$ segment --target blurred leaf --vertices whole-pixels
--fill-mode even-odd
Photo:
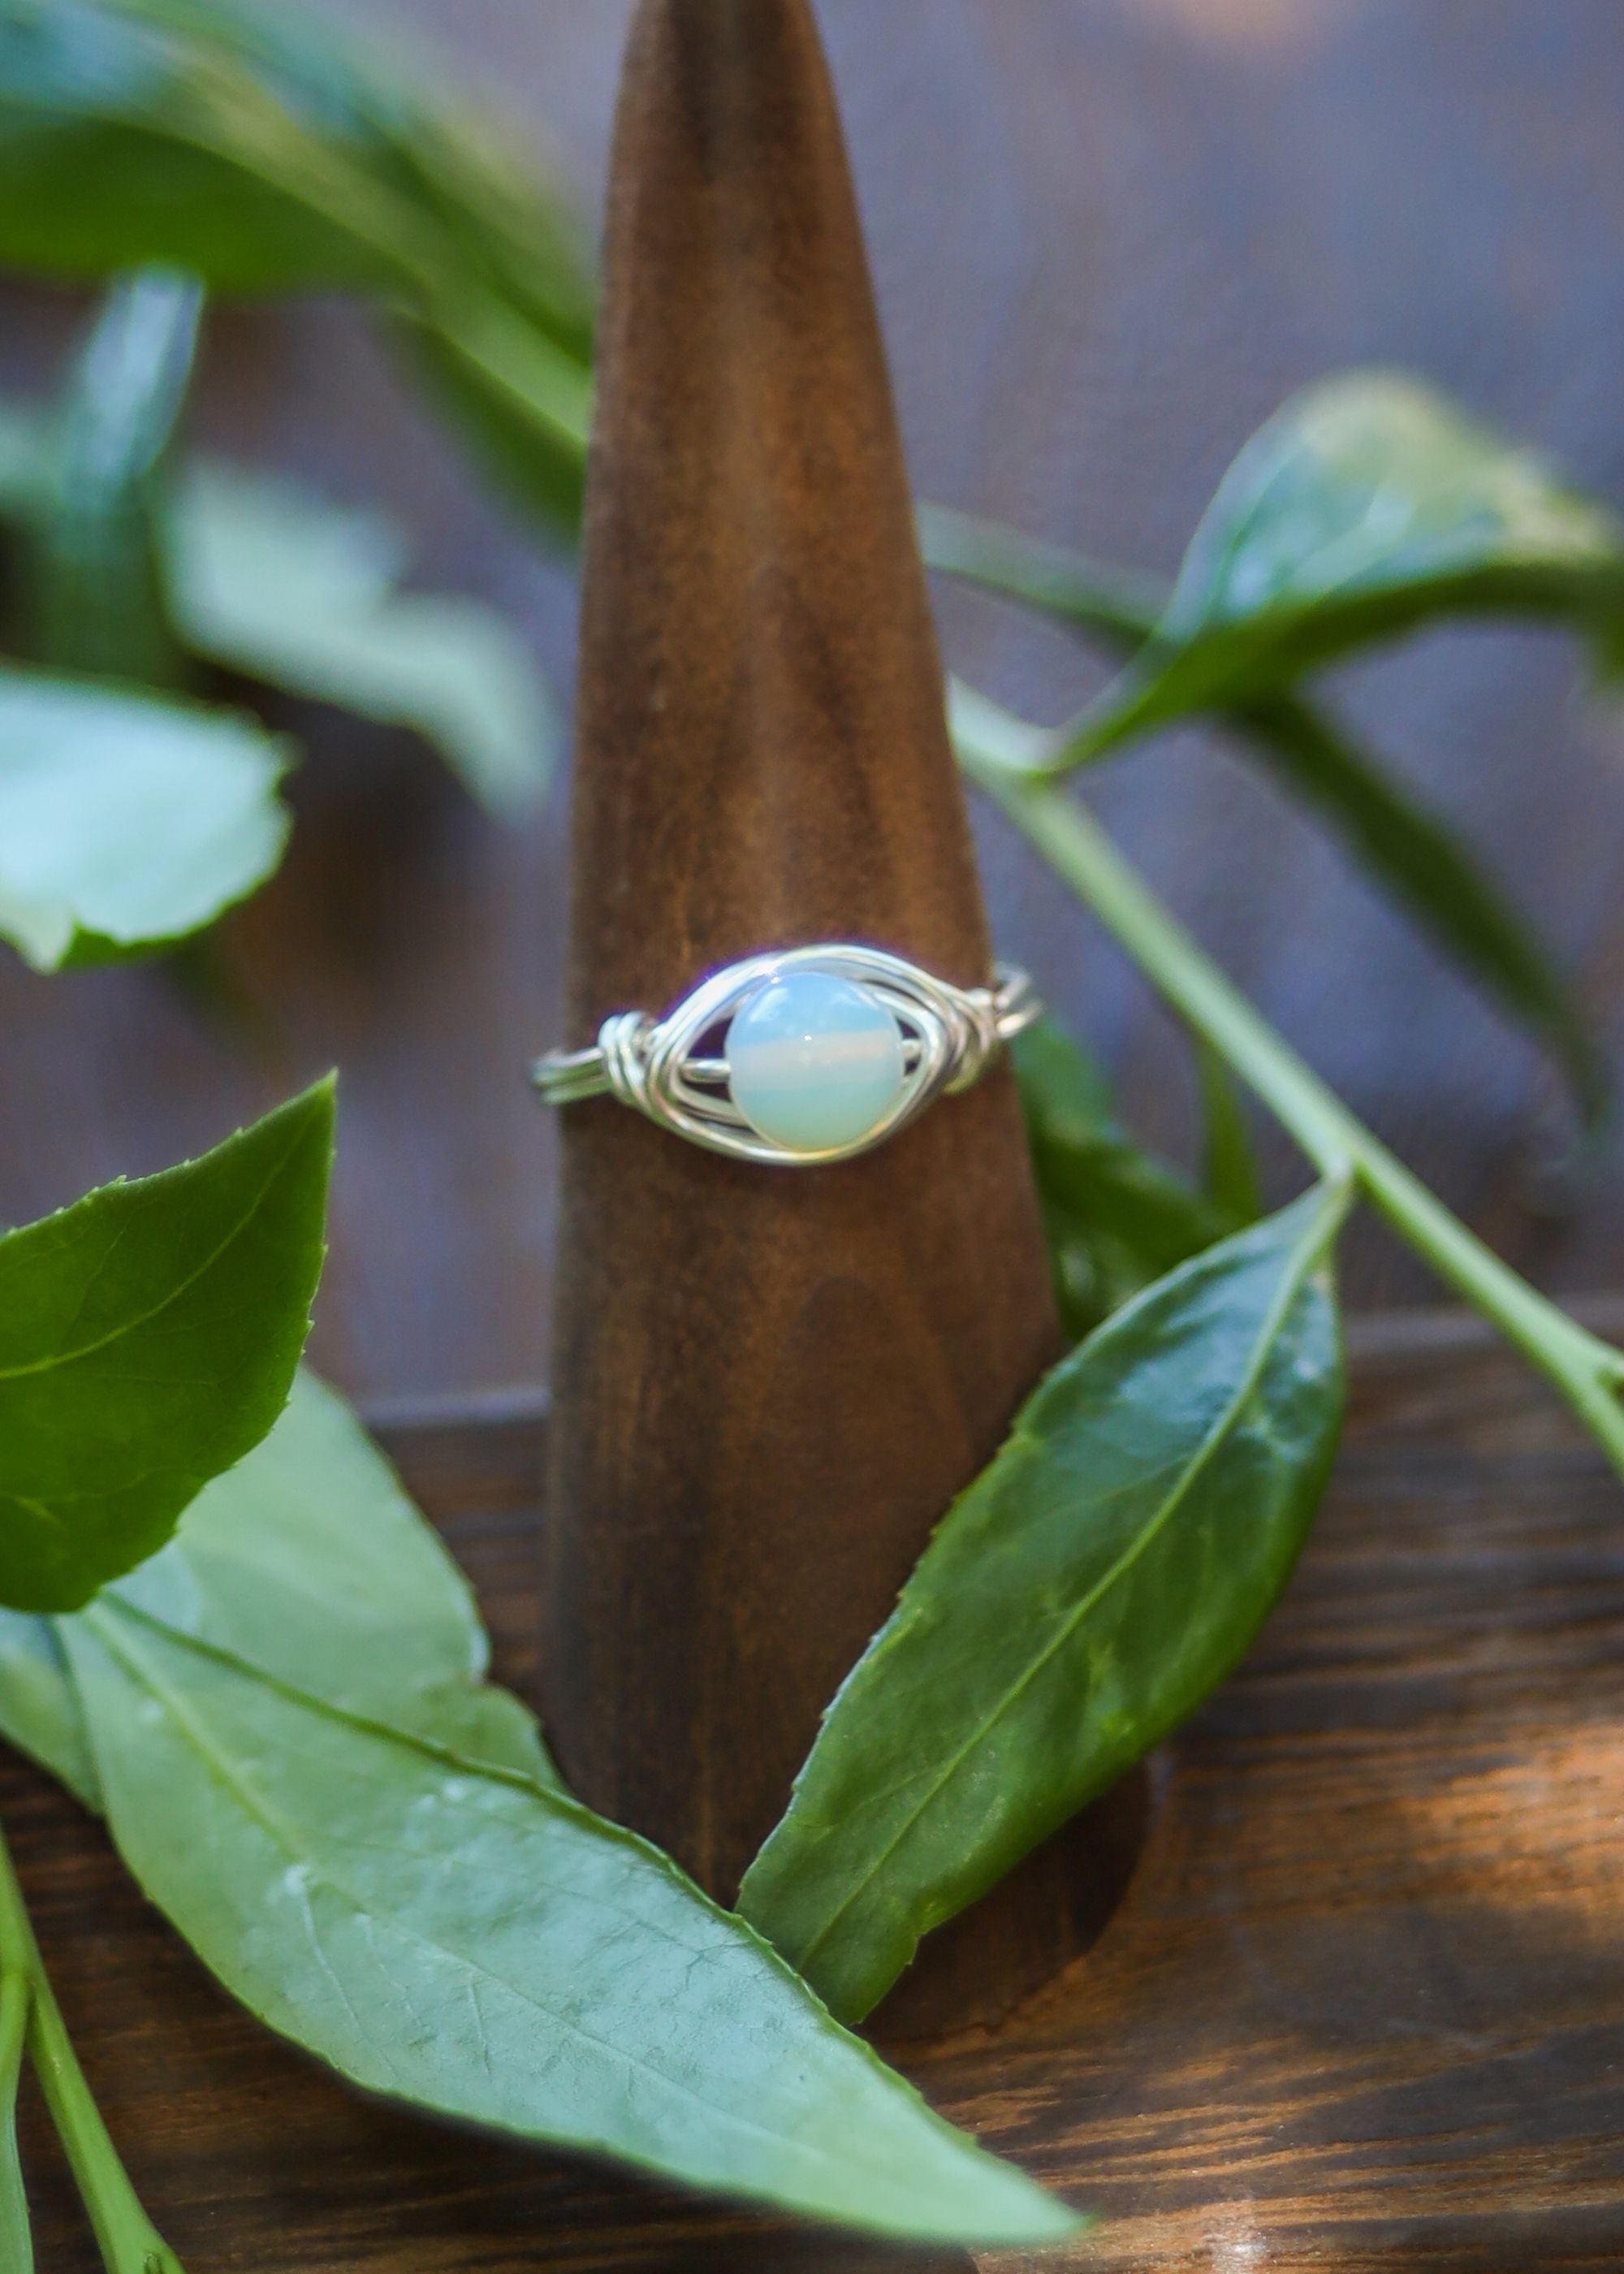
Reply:
[[[487,479],[556,535],[574,536],[580,523],[592,403],[591,373],[541,334],[522,323],[493,297],[463,303],[455,326],[429,324],[406,313],[396,314],[388,328],[404,364],[440,413],[455,427]]]
[[[1210,1044],[1193,1033],[1190,1038],[1195,1055],[1201,1091],[1204,1133],[1202,1187],[1210,1204],[1236,1228],[1253,1223],[1264,1213],[1261,1186],[1244,1108],[1225,1064]]]
[[[257,888],[274,870],[285,844],[289,818],[276,792],[284,760],[280,744],[246,719],[103,685],[0,669],[0,930],[38,970],[49,971],[162,946],[204,927]]]
[[[1611,1085],[1604,1052],[1583,1013],[1534,932],[1445,824],[1365,756],[1332,722],[1323,709],[1285,695],[1230,713],[1229,719],[1278,783],[1334,830],[1361,869],[1373,877],[1462,972],[1548,1047],[1566,1071],[1586,1119],[1593,1125],[1606,1112]]]
[[[23,609],[32,659],[54,669],[110,676],[160,688],[184,686],[186,669],[171,626],[158,517],[162,472],[191,376],[202,298],[196,282],[175,272],[148,268],[118,282],[107,297],[62,403],[34,499]]]
[[[0,0],[0,260],[58,275],[102,276],[154,260],[188,269],[218,292],[353,289],[369,296],[420,343],[419,358],[476,434],[550,518],[572,527],[578,508],[590,403],[590,283],[555,200],[499,152],[487,127],[417,96],[312,17],[165,0]]]
[[[352,287],[387,290],[434,273],[434,253],[420,245],[410,209],[375,178],[341,130],[315,130],[223,48],[138,11],[76,0],[0,0],[0,260],[49,274],[101,278],[155,260],[192,272],[222,291]]]
[[[101,1813],[102,1801],[82,1709],[53,1620],[45,1615],[0,1608],[0,1734],[59,1780],[87,1808]]]
[[[917,508],[922,555],[929,568],[966,580],[1070,622],[1119,651],[1132,652],[1152,636],[1167,601],[1168,587],[1162,578],[1103,563],[984,518],[928,502]]]
[[[1624,629],[1624,523],[1601,506],[1566,491],[1539,456],[1511,446],[1420,383],[1395,373],[1357,372],[1320,382],[1288,402],[1239,454],[1198,528],[1150,645],[1071,734],[1068,758],[1081,761],[1181,717],[1268,699],[1327,661],[1445,614],[1526,615],[1566,621],[1609,651]]]
[[[160,1547],[199,1489],[265,1436],[288,1397],[323,1257],[323,1222],[333,1140],[334,1088],[326,1081],[196,1161],[136,1183],[104,1186],[57,1215],[0,1237],[0,1602],[20,1610],[71,1610]]]
[[[396,528],[378,514],[336,507],[292,485],[231,470],[212,460],[194,465],[179,486],[168,530],[175,613],[182,635],[193,651],[241,673],[418,733],[444,756],[475,795],[498,815],[511,816],[534,803],[545,787],[560,731],[544,682],[521,636],[493,609],[470,599],[397,591],[405,548]]]
[[[1014,1043],[1012,1050],[1064,1323],[1079,1338],[1148,1284],[1233,1230],[1237,1220],[1199,1194],[1174,1171],[1139,1148],[1117,1118],[1105,1080],[1078,1044],[1047,1017]]]
[[[483,283],[514,300],[526,316],[583,362],[590,360],[596,296],[583,234],[557,188],[538,178],[533,161],[509,139],[506,123],[447,92],[434,56],[420,56],[411,73],[396,67],[402,32],[392,25],[389,56],[348,35],[306,6],[249,7],[227,0],[114,0],[124,13],[190,35],[267,84],[309,132],[340,139],[373,174],[445,226]],[[422,90],[436,81],[432,102]]]
[[[1341,1421],[1343,1367],[1327,1259],[1348,1205],[1347,1189],[1327,1186],[1186,1264],[1109,1321],[1049,1376],[1018,1417],[1006,1447],[944,1518],[885,1625],[834,1698],[784,1817],[745,1877],[740,1907],[847,2021],[868,2012],[911,1961],[921,1936],[963,1909],[1184,1719],[1240,1658],[1279,1596],[1318,1506]]]
[[[1357,862],[1475,983],[1553,1051],[1571,1081],[1587,1119],[1594,1125],[1605,1110],[1609,1092],[1605,1065],[1596,1038],[1535,933],[1447,826],[1354,745],[1324,706],[1295,693],[1218,704],[1216,720],[1237,737],[1239,747],[1335,834]],[[932,508],[925,524],[930,563],[1057,616],[1121,649],[1130,645],[1134,622],[1149,636],[1153,612],[1134,598],[1134,580],[1109,581],[1112,572],[989,523]],[[1074,727],[1050,732],[1027,727],[1014,762],[1034,774],[1056,774],[1103,752],[1090,749]],[[952,700],[972,703],[971,690],[958,689]]]
[[[454,1752],[345,1713],[110,1600],[63,1625],[116,1841],[139,1882],[229,1990],[267,2022],[367,2089],[520,2135],[610,2154],[666,2176],[853,2225],[905,2236],[1033,2245],[1075,2235],[1081,2223],[1058,2202],[940,2120],[865,2046],[839,2029],[802,1985],[741,1923],[711,1905],[658,1851],[531,1780],[464,1762]]]

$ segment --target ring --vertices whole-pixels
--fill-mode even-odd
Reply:
[[[990,987],[963,990],[898,956],[855,944],[832,944],[761,954],[728,966],[704,980],[658,1020],[635,1010],[605,1019],[594,1047],[547,1052],[534,1067],[533,1081],[545,1103],[560,1105],[608,1095],[695,1144],[731,1156],[768,1165],[816,1165],[849,1159],[877,1146],[913,1121],[939,1096],[964,1091],[978,1081],[1005,1043],[1034,1023],[1042,1008],[1025,972],[1000,967]]]

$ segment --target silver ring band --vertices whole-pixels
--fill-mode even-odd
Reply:
[[[816,1165],[853,1157],[881,1143],[917,1118],[936,1097],[970,1088],[1006,1043],[1038,1019],[1042,1008],[1025,972],[1001,967],[991,987],[961,990],[899,957],[863,945],[840,943],[763,953],[726,967],[703,981],[659,1020],[633,1010],[605,1020],[595,1046],[548,1052],[534,1066],[534,1083],[545,1103],[561,1105],[608,1095],[695,1144],[730,1156],[767,1165]]]

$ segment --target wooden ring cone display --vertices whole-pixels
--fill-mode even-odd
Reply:
[[[960,985],[985,984],[992,964],[872,296],[836,109],[806,0],[643,0],[633,26],[613,162],[598,406],[589,483],[567,1018],[568,1043],[589,1043],[606,1013],[639,1005],[657,1014],[714,968],[763,949],[849,938],[886,946]],[[1013,1076],[1005,1064],[874,1152],[833,1168],[775,1171],[713,1157],[606,1099],[565,1107],[543,1660],[545,1716],[566,1775],[590,1803],[658,1841],[725,1901],[782,1810],[828,1700],[887,1613],[936,1521],[996,1449],[1019,1404],[1061,1347]],[[1003,2010],[1086,1940],[1109,1901],[1119,1854],[1094,1826],[1036,1856],[909,1977],[910,2027]]]

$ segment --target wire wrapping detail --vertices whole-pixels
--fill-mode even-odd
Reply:
[[[1025,972],[1001,967],[989,988],[962,990],[882,949],[839,943],[762,954],[726,967],[703,982],[658,1021],[638,1011],[618,1012],[604,1020],[595,1044],[579,1051],[551,1051],[537,1063],[532,1079],[545,1102],[560,1105],[609,1095],[676,1135],[719,1153],[767,1165],[816,1165],[854,1156],[883,1142],[913,1120],[937,1096],[964,1091],[978,1081],[1004,1046],[1040,1016],[1041,1006]],[[849,982],[891,1012],[903,1035],[905,1076],[896,1103],[876,1126],[849,1143],[798,1152],[763,1136],[733,1101],[726,1056],[703,1055],[702,1045],[713,1035],[720,1037],[746,1001],[775,981],[802,971]]]

